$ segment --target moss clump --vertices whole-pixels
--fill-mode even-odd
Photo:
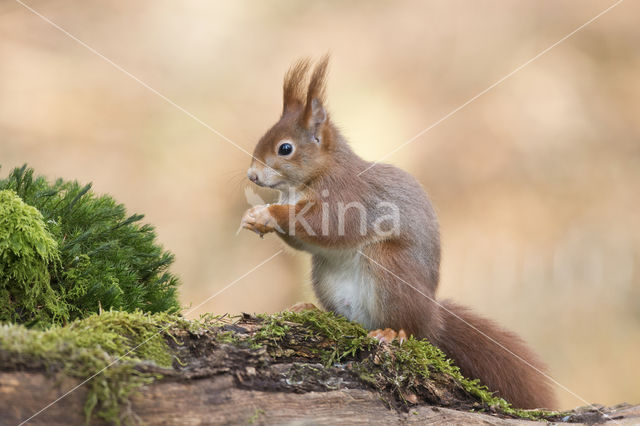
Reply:
[[[62,180],[50,183],[43,177],[34,178],[33,171],[24,167],[13,170],[6,179],[0,179],[0,190],[9,204],[1,203],[0,248],[1,276],[15,277],[0,283],[0,322],[9,321],[45,327],[52,324],[60,324],[98,312],[100,308],[152,312],[177,312],[179,308],[177,293],[178,279],[167,270],[175,258],[155,242],[156,235],[151,225],[139,225],[142,215],[127,215],[124,207],[108,195],[96,196],[91,191],[91,186]],[[32,291],[19,293],[26,282],[35,284]],[[27,263],[35,268],[26,268]]]
[[[280,341],[291,327],[288,323],[300,324],[308,328],[311,333],[306,336],[309,338],[318,338],[324,341],[318,348],[321,359],[328,365],[354,355],[359,351],[369,349],[376,344],[375,340],[367,336],[367,332],[358,324],[349,321],[345,318],[333,313],[314,309],[297,312],[284,311],[276,314],[258,316],[264,320],[262,328],[254,335],[253,339],[256,344]]]
[[[476,397],[485,405],[499,412],[518,417],[533,420],[538,420],[557,415],[559,413],[553,411],[537,409],[538,410],[528,410],[515,408],[508,402],[502,398],[496,396],[484,385],[478,380],[472,380],[463,376],[459,368],[439,349],[431,344],[426,340],[417,340],[412,337],[406,342],[400,345],[396,342],[393,344],[399,349],[397,353],[404,354],[400,357],[405,365],[406,370],[416,373],[423,371],[423,367],[428,364],[438,371],[451,377],[459,383],[467,392]]]
[[[485,405],[502,413],[534,420],[547,417],[555,413],[548,411],[515,409],[505,400],[496,396],[485,386],[481,384],[479,380],[472,380],[463,376],[458,367],[454,365],[452,360],[447,358],[445,354],[438,348],[432,345],[425,339],[419,340],[412,337],[400,345],[396,340],[392,344],[394,348],[393,357],[386,362],[392,362],[393,366],[386,365],[386,368],[401,371],[406,385],[412,386],[418,377],[429,378],[429,370],[439,372],[452,378],[458,383],[469,393],[477,398]]]
[[[121,422],[121,407],[139,387],[154,380],[158,375],[142,371],[135,366],[143,362],[161,367],[168,367],[172,365],[173,356],[165,340],[169,328],[174,326],[188,327],[188,322],[178,316],[162,313],[152,315],[139,312],[130,313],[113,311],[93,315],[63,327],[55,326],[45,330],[28,329],[21,325],[0,324],[0,350],[6,352],[12,363],[39,364],[52,368],[61,368],[68,375],[83,380],[91,378],[86,384],[89,389],[85,409],[87,422],[95,410],[100,417],[116,423]]]
[[[16,193],[10,190],[1,190],[0,195],[0,320],[14,321],[29,317],[32,321],[51,322],[68,317],[68,310],[65,304],[60,301],[50,284],[50,270],[55,270],[59,265],[58,245],[46,227],[42,216],[38,210],[24,203]]]

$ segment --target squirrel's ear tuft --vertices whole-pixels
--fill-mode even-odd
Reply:
[[[304,58],[297,61],[288,71],[285,76],[283,86],[283,115],[289,111],[300,107],[304,104],[305,96],[305,88],[306,78],[310,65],[310,61],[308,58]]]
[[[326,77],[329,60],[329,55],[325,54],[315,67],[310,80],[307,92],[305,107],[302,117],[302,123],[308,128],[314,128],[324,123],[328,117],[324,106],[325,100],[325,93]]]

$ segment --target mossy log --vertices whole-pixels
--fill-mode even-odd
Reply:
[[[154,424],[332,424],[396,423],[517,424],[530,423],[521,416],[545,420],[593,423],[605,420],[600,412],[592,408],[563,413],[510,411],[482,395],[472,382],[461,380],[445,361],[424,342],[415,341],[407,346],[374,344],[359,327],[331,314],[306,313],[300,314],[283,313],[270,316],[245,316],[232,321],[216,318],[197,323],[180,320],[168,327],[165,317],[159,330],[164,335],[168,351],[174,356],[173,367],[161,366],[156,362],[132,358],[130,374],[151,379],[136,382],[136,391],[121,398],[117,416],[89,417],[92,424],[120,422]],[[16,345],[9,347],[0,336],[0,424],[18,424],[29,418],[29,424],[65,425],[85,423],[87,402],[91,399],[92,388],[87,382],[34,417],[30,417],[83,381],[83,377],[74,377],[72,366],[60,360],[47,362],[46,354],[18,353]],[[633,424],[640,421],[639,407],[621,406],[611,409],[600,408],[618,423]],[[116,393],[130,387],[117,386],[116,380],[127,380],[117,376],[108,376],[105,387]],[[113,331],[114,319],[136,320],[130,315],[111,313],[105,318]],[[135,341],[131,349],[137,351],[141,341]],[[425,364],[428,372],[418,372]],[[102,372],[92,380],[101,380]],[[424,358],[417,361],[410,357]]]

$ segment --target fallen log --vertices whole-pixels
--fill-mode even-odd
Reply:
[[[83,424],[88,417],[92,424],[119,423],[172,424],[341,424],[390,423],[525,424],[536,420],[593,423],[611,421],[621,424],[640,423],[640,410],[637,406],[591,407],[560,413],[514,410],[480,386],[461,377],[439,352],[425,342],[411,341],[402,345],[379,345],[369,340],[358,326],[330,314],[309,312],[298,314],[286,313],[269,316],[245,315],[238,319],[214,318],[196,324],[181,320],[176,323],[164,322],[157,327],[174,359],[170,366],[144,360],[142,353],[127,364],[131,368],[100,382],[104,372],[96,371],[97,375],[84,384],[85,376],[75,375],[72,366],[57,358],[47,360],[47,354],[18,353],[0,339],[0,424],[19,424],[27,419],[29,424],[65,425]],[[117,411],[100,411],[103,400],[95,393],[94,382],[116,394]],[[122,383],[128,381],[129,375],[142,378],[129,395]],[[137,343],[130,350],[140,352],[144,344]]]

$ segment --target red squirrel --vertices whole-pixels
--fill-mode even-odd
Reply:
[[[555,400],[551,387],[543,375],[545,367],[520,337],[448,300],[436,301],[435,295],[439,280],[440,248],[439,225],[433,208],[423,188],[411,175],[391,165],[379,164],[364,173],[372,164],[360,158],[352,149],[330,118],[326,108],[325,87],[328,59],[326,55],[312,70],[310,60],[301,60],[291,67],[284,79],[283,110],[279,121],[264,134],[255,148],[248,177],[254,184],[280,190],[280,200],[275,204],[254,206],[245,212],[241,226],[260,234],[275,232],[290,247],[312,253],[312,282],[315,294],[323,308],[342,315],[372,331],[370,335],[381,340],[404,339],[408,335],[428,339],[452,359],[466,377],[478,379],[499,396],[519,408],[554,408]]]

